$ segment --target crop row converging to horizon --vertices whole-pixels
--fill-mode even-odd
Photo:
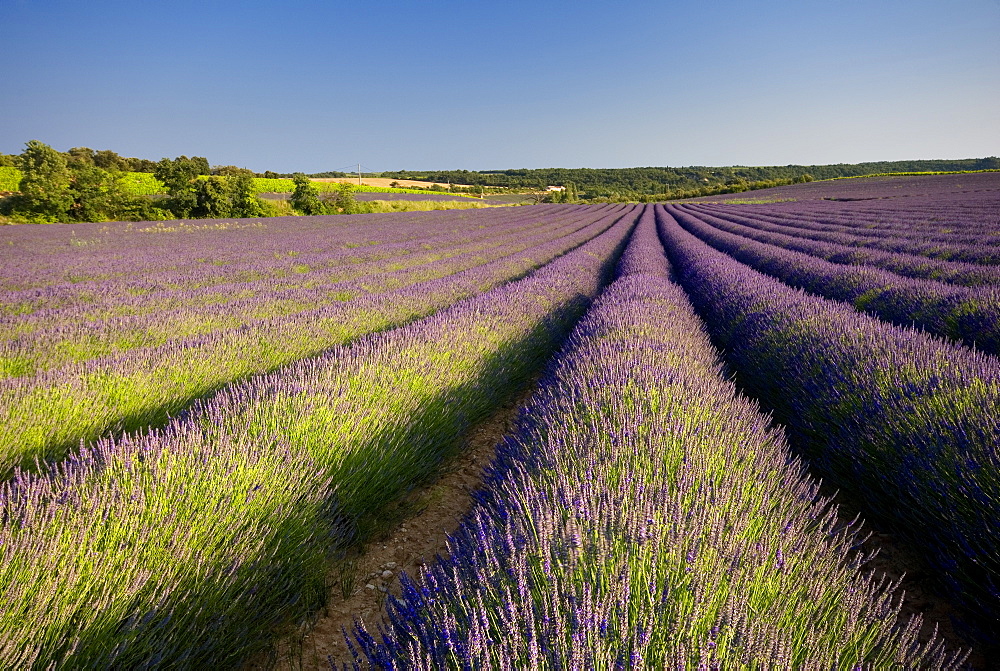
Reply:
[[[270,646],[288,624],[308,622],[330,597],[329,568],[378,529],[385,508],[444,468],[470,428],[530,384],[536,390],[499,450],[471,510],[449,542],[449,556],[402,580],[402,592],[386,601],[387,623],[359,623],[346,634],[359,668],[961,668],[967,652],[934,634],[920,634],[921,618],[902,613],[899,584],[871,573],[868,556],[857,551],[868,520],[925,553],[930,588],[954,604],[958,632],[981,650],[995,645],[1000,609],[1000,321],[994,236],[1000,236],[1000,206],[993,190],[879,200],[667,205],[546,205],[511,209],[210,222],[192,227],[123,224],[2,228],[0,286],[0,664],[6,668],[213,668],[238,666]],[[853,498],[864,519],[848,524],[819,489],[818,477]]]

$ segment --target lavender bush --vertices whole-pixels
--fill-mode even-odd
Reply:
[[[969,621],[988,640],[1000,618],[1000,521],[996,504],[1000,499],[1000,362],[995,357],[857,313],[848,305],[804,293],[753,270],[703,243],[680,227],[667,209],[657,209],[660,231],[680,280],[741,383],[787,424],[793,444],[836,485],[850,491],[873,517],[926,552],[940,585],[971,615]]]
[[[893,176],[886,175],[869,177],[832,179],[759,190],[752,194],[742,193],[706,197],[697,199],[701,201],[726,202],[732,200],[743,200],[750,196],[762,199],[791,199],[804,206],[826,207],[828,211],[840,208],[845,205],[862,207],[866,209],[894,209],[907,206],[914,201],[934,203],[959,198],[966,201],[996,201],[996,193],[1000,188],[1000,172],[960,174]]]
[[[916,197],[890,201],[886,204],[872,205],[863,202],[831,203],[823,201],[761,204],[752,207],[728,206],[723,209],[734,212],[751,212],[755,220],[780,227],[779,231],[814,240],[847,244],[853,247],[923,256],[927,258],[992,265],[1000,263],[1000,205],[991,190],[980,194],[960,193],[945,197]],[[721,208],[712,207],[713,214]]]
[[[524,274],[575,247],[607,228],[625,212],[619,208],[582,211],[582,220],[571,221],[539,235],[464,257],[446,258],[425,266],[398,289],[361,295],[352,301],[328,301],[324,306],[290,315],[280,314],[202,335],[170,340],[157,347],[146,347],[30,375],[0,381],[0,472],[9,472],[13,467],[32,465],[36,458],[57,459],[76,446],[110,432],[139,429],[164,422],[168,415],[176,414],[196,398],[246,376],[270,370],[368,333],[403,324]],[[231,311],[236,319],[244,312],[238,302]]]
[[[1000,287],[959,287],[929,280],[906,278],[881,269],[864,266],[848,266],[829,262],[807,254],[773,246],[711,227],[696,217],[676,207],[669,206],[671,215],[686,229],[714,247],[753,267],[795,287],[832,299],[849,303],[858,309],[900,326],[916,325],[935,335],[957,340],[992,354],[1000,353]]]
[[[0,664],[7,668],[213,668],[231,666],[268,644],[272,626],[289,618],[304,618],[322,602],[328,554],[357,539],[381,503],[396,498],[449,453],[472,422],[494,408],[539,366],[599,289],[636,219],[634,207],[616,208],[610,228],[519,281],[499,286],[399,329],[368,336],[282,370],[233,385],[156,431],[100,441],[40,475],[21,474],[0,489]],[[462,280],[475,287],[489,272]]]
[[[47,370],[69,362],[92,360],[103,356],[237,327],[246,329],[271,318],[295,318],[316,309],[364,295],[390,291],[478,266],[574,233],[593,221],[584,213],[576,212],[572,218],[548,217],[533,226],[499,226],[467,243],[468,232],[404,245],[380,245],[376,260],[364,261],[356,257],[340,258],[332,254],[292,254],[289,271],[278,277],[266,278],[265,264],[242,264],[245,273],[260,278],[190,290],[137,290],[133,281],[123,289],[112,282],[106,282],[105,298],[98,307],[93,301],[71,307],[41,310],[0,321],[0,343],[7,360],[18,358],[32,371]],[[152,282],[162,282],[162,278],[153,275]]]
[[[823,240],[817,240],[792,226],[769,224],[748,208],[735,209],[716,206],[681,206],[680,210],[693,212],[702,222],[718,229],[764,243],[804,253],[839,264],[877,267],[903,276],[929,279],[964,286],[990,286],[1000,284],[1000,271],[999,267],[929,258],[924,256],[873,249],[857,245],[855,236],[825,233]],[[909,240],[924,237],[917,231],[911,231]]]
[[[946,655],[937,641],[919,645],[914,634],[919,620],[897,626],[891,586],[862,577],[857,569],[866,560],[851,553],[857,529],[839,525],[833,510],[789,454],[781,432],[725,379],[706,332],[680,288],[667,280],[668,267],[650,215],[641,222],[619,267],[619,278],[595,303],[549,370],[536,397],[520,417],[516,432],[502,445],[478,504],[449,543],[450,556],[427,570],[418,584],[403,578],[403,597],[389,601],[390,626],[375,635],[359,624],[351,637],[358,668],[513,669],[868,668],[958,668],[962,655]]]

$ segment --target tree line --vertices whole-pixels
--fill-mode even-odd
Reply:
[[[65,152],[61,152],[70,166],[92,166],[110,172],[131,172],[155,174],[159,162],[141,158],[125,157],[111,150],[96,150],[86,147],[74,147]],[[194,156],[186,159],[195,166],[198,175],[227,175],[233,172],[250,172],[253,176],[269,178],[287,178],[293,175],[271,171],[255,173],[246,169],[233,166],[211,166],[205,157]],[[4,154],[0,152],[0,167],[18,167],[19,155]],[[329,174],[329,176],[343,176],[343,173]]]
[[[888,161],[851,164],[767,166],[691,167],[645,167],[614,169],[584,168],[558,168],[475,171],[464,170],[383,172],[373,176],[396,179],[420,180],[445,184],[457,184],[518,190],[543,190],[548,186],[575,186],[581,199],[615,199],[642,200],[644,196],[675,198],[690,197],[690,194],[707,195],[789,184],[812,179],[828,179],[880,173],[917,172],[941,172],[1000,169],[1000,158],[988,157],[977,159]]]
[[[122,185],[121,176],[135,164],[113,152],[97,152],[84,148],[74,148],[64,154],[37,140],[26,142],[25,150],[12,161],[3,161],[22,171],[18,192],[0,200],[0,214],[14,221],[41,223],[57,222],[142,221],[184,218],[249,217],[269,216],[269,204],[258,197],[253,184],[254,172],[229,165],[211,169],[206,158],[181,156],[173,159],[165,158],[152,164],[152,174],[165,185],[167,194],[151,197],[132,194]]]
[[[366,209],[355,201],[348,185],[339,188],[333,197],[322,198],[306,174],[257,173],[237,166],[211,166],[206,158],[182,156],[155,161],[121,156],[113,151],[76,147],[62,153],[37,140],[31,140],[20,155],[0,154],[0,167],[16,167],[23,173],[18,192],[0,199],[0,215],[14,222],[140,221],[174,219],[278,216],[296,213],[309,214],[357,213]],[[552,202],[634,201],[647,202],[731,193],[822,179],[881,173],[934,172],[1000,169],[1000,158],[990,157],[979,159],[896,161],[807,166],[723,167],[580,169],[553,168],[480,171],[381,172],[371,176],[432,182],[436,185],[466,184],[451,189],[481,194],[516,191],[537,192],[537,199]],[[256,195],[253,177],[292,177],[296,187],[288,203],[265,200]],[[149,196],[130,193],[120,179],[126,172],[148,172],[165,185],[166,193]],[[342,176],[340,172],[325,172],[310,176]],[[565,187],[559,191],[545,192],[548,186]]]
[[[111,172],[133,172],[154,173],[156,162],[146,159],[130,157],[124,157],[111,150],[95,150],[85,147],[75,147],[62,154],[71,165],[87,165]],[[17,167],[18,161],[18,155],[0,154],[0,167]],[[207,160],[204,168],[208,169]]]
[[[121,157],[114,152],[77,148],[62,153],[36,139],[26,143],[24,152],[15,156],[3,155],[2,167],[15,167],[22,173],[18,191],[0,199],[0,215],[14,222],[37,223],[119,221],[157,221],[173,219],[266,217],[294,214],[338,214],[359,212],[364,209],[354,199],[350,185],[341,185],[332,198],[321,198],[314,184],[302,173],[292,174],[295,187],[288,204],[259,198],[253,181],[258,175],[251,170],[234,166],[210,166],[206,158],[182,156],[150,163],[152,175],[164,185],[166,193],[151,196],[131,194],[120,178],[134,166],[133,159]],[[276,172],[263,175],[278,177]]]

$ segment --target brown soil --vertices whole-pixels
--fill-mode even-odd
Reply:
[[[330,671],[332,661],[337,665],[354,662],[345,644],[343,629],[350,630],[356,619],[364,623],[369,632],[375,632],[379,623],[385,621],[385,601],[388,595],[400,596],[398,574],[404,570],[412,579],[418,576],[423,565],[448,554],[447,536],[455,531],[472,505],[471,493],[481,486],[484,469],[493,461],[496,446],[502,437],[511,430],[518,411],[529,399],[535,387],[533,383],[494,414],[474,427],[466,437],[466,446],[437,481],[409,495],[400,508],[414,513],[380,537],[366,545],[350,563],[331,567],[327,582],[331,587],[326,610],[311,629],[298,632],[280,643],[276,661],[262,657],[245,666],[245,671],[274,668],[283,671]]]
[[[435,182],[385,178],[368,178],[362,177],[362,185],[382,187],[388,187],[395,182],[400,188],[415,188],[413,187],[425,188],[433,186]],[[327,183],[343,183],[358,184],[357,177],[347,177],[345,178],[311,178],[311,181]],[[468,187],[471,185],[454,184],[451,186],[460,187]],[[438,186],[447,186],[447,183],[437,182]]]

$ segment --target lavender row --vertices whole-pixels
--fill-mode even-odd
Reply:
[[[762,243],[714,228],[688,213],[672,206],[667,206],[671,215],[687,230],[705,242],[760,271],[773,276],[790,285],[830,299],[847,302],[857,309],[899,326],[915,325],[934,335],[956,340],[988,353],[1000,354],[1000,290],[995,287],[959,287],[929,280],[906,278],[884,270],[863,266],[846,266],[826,261],[810,255]]]
[[[380,505],[405,491],[458,447],[460,437],[475,420],[491,411],[541,364],[600,288],[635,221],[633,209],[625,209],[611,229],[521,280],[499,287],[402,328],[370,336],[274,374],[237,384],[148,436],[104,440],[44,476],[23,475],[0,492],[0,595],[0,664],[8,668],[214,668],[235,666],[268,643],[275,626],[291,618],[305,618],[322,604],[329,554],[363,535],[366,520],[378,516]]]
[[[994,200],[975,202],[957,196],[943,199],[919,199],[907,202],[893,201],[877,206],[870,206],[863,203],[777,203],[751,208],[770,223],[813,233],[851,234],[860,238],[908,238],[919,237],[934,242],[976,244],[986,237],[1000,235],[1000,208]]]
[[[496,208],[455,214],[446,212],[404,213],[389,215],[355,215],[344,218],[326,216],[231,220],[206,220],[136,223],[86,224],[42,227],[10,227],[2,232],[8,261],[0,271],[0,289],[16,293],[2,295],[4,304],[10,302],[20,290],[27,296],[87,292],[100,297],[102,283],[110,278],[134,275],[139,287],[146,277],[160,277],[163,284],[185,287],[223,283],[237,277],[244,264],[260,265],[266,273],[269,259],[276,261],[275,272],[281,272],[288,252],[375,256],[393,252],[392,246],[418,244],[425,239],[482,226],[484,231],[498,224],[531,218],[534,211],[543,216],[556,209],[552,205],[535,208]]]
[[[777,231],[819,241],[832,242],[896,253],[902,253],[935,259],[991,265],[1000,262],[996,247],[1000,239],[1000,224],[996,220],[1000,209],[995,203],[989,208],[976,208],[966,211],[958,203],[947,208],[947,214],[932,215],[928,210],[934,204],[929,202],[912,212],[900,207],[890,207],[872,212],[865,212],[841,203],[819,207],[811,204],[783,203],[752,207],[754,219],[771,224]],[[930,217],[932,222],[921,227],[916,219]]]
[[[590,213],[574,212],[568,217],[551,217],[530,229],[500,230],[483,241],[438,247],[425,244],[428,250],[395,258],[311,272],[296,285],[284,282],[256,281],[226,285],[222,298],[215,287],[209,296],[199,292],[169,292],[173,306],[166,310],[160,300],[144,297],[104,306],[111,314],[96,320],[92,306],[53,310],[0,322],[0,377],[25,376],[70,362],[91,360],[104,356],[120,356],[123,352],[228,329],[251,329],[276,317],[299,319],[304,313],[370,293],[380,293],[472,268],[570,234],[593,220]],[[114,293],[114,283],[109,282],[109,293]]]
[[[147,229],[129,230],[127,225],[115,224],[110,230],[116,245],[73,246],[73,235],[79,227],[54,227],[56,231],[21,237],[14,246],[22,268],[11,268],[10,278],[35,287],[0,292],[0,302],[8,316],[3,321],[23,322],[28,315],[57,316],[67,307],[82,310],[72,318],[86,317],[90,313],[135,314],[171,307],[180,293],[184,299],[200,296],[221,298],[250,286],[295,288],[309,283],[310,278],[352,269],[358,265],[403,259],[441,249],[489,241],[492,233],[532,229],[549,218],[550,210],[535,215],[528,211],[460,221],[431,217],[402,220],[391,230],[365,221],[365,216],[348,217],[353,227],[327,222],[325,217],[299,218],[299,226],[260,223],[260,227],[247,229],[213,229],[192,234],[142,235]],[[53,249],[53,238],[63,244]],[[85,267],[75,271],[74,263]],[[83,273],[89,268],[93,278]]]
[[[352,634],[358,668],[510,669],[821,668],[956,667],[962,658],[944,654],[938,641],[920,645],[914,636],[919,620],[899,625],[889,586],[861,577],[852,548],[857,530],[838,527],[836,515],[789,453],[781,432],[723,376],[715,351],[682,289],[667,280],[668,266],[651,216],[641,222],[619,266],[620,278],[604,292],[572,334],[510,438],[501,444],[484,492],[449,544],[450,556],[431,567],[416,584],[402,575],[403,595],[389,602],[390,625],[375,636],[360,624]]]
[[[830,236],[824,241],[788,233],[789,227],[770,225],[760,220],[757,214],[747,210],[735,211],[731,208],[679,206],[682,210],[691,212],[702,221],[718,229],[767,244],[808,254],[837,264],[875,267],[908,277],[927,279],[965,286],[981,286],[1000,285],[1000,267],[935,259],[924,256],[870,249],[852,245],[854,238],[840,234]]]
[[[28,378],[13,378],[0,382],[0,473],[9,473],[14,466],[30,467],[37,459],[60,459],[70,449],[110,433],[138,430],[163,423],[167,417],[181,411],[190,402],[236,380],[283,366],[363,335],[407,323],[523,275],[582,244],[612,225],[629,210],[621,205],[596,216],[592,223],[570,234],[487,264],[389,292],[364,296],[347,303],[337,303],[290,318],[281,316],[260,322],[255,329],[238,328],[167,343],[159,347],[134,349],[120,356],[69,365]]]
[[[879,205],[884,204],[896,205],[915,201],[947,199],[957,197],[968,200],[995,200],[1000,191],[1000,173],[996,172],[963,174],[921,175],[904,176],[900,175],[829,179],[755,191],[752,196],[766,198],[789,198],[805,204],[823,204],[829,201],[859,201],[863,204]],[[699,200],[724,201],[734,199],[747,199],[748,193],[705,197]]]
[[[950,197],[918,198],[875,205],[855,202],[819,203],[799,203],[782,207],[775,206],[763,208],[775,222],[814,231],[832,230],[854,234],[864,237],[905,238],[915,234],[935,241],[974,244],[981,240],[975,236],[997,236],[1000,223],[1000,211],[995,194],[988,198],[970,199],[967,194],[955,194]]]
[[[407,253],[404,258],[393,257],[321,268],[294,265],[289,277],[262,277],[248,267],[247,281],[191,290],[165,290],[147,293],[130,282],[123,290],[134,295],[124,300],[116,294],[123,289],[121,283],[108,281],[108,298],[98,304],[89,302],[8,318],[0,322],[0,332],[6,341],[7,358],[12,360],[20,349],[30,360],[42,355],[51,361],[28,360],[28,364],[47,368],[60,359],[83,360],[99,355],[101,350],[119,351],[228,327],[241,326],[245,321],[309,310],[336,300],[348,300],[368,289],[367,283],[377,279],[384,285],[394,282],[399,286],[405,285],[407,275],[420,275],[428,265],[464,254],[471,256],[495,246],[492,241]],[[530,232],[516,231],[511,235],[529,237]]]
[[[1000,221],[1000,173],[973,175],[952,175],[832,180],[759,191],[748,198],[748,194],[726,195],[696,200],[738,206],[752,203],[754,211],[767,212],[778,224],[783,217],[792,225],[800,225],[796,215],[804,214],[804,219],[827,226],[843,226],[860,234],[899,236],[905,237],[917,231],[930,235],[960,236],[966,233],[996,235]],[[875,185],[875,195],[869,189],[879,181],[888,189],[880,189]],[[965,183],[966,178],[979,181],[975,187]]]
[[[682,229],[666,209],[659,209],[660,230],[680,280],[742,384],[788,426],[792,441],[834,484],[851,492],[872,516],[925,551],[944,590],[987,629],[1000,620],[1000,520],[996,503],[1000,500],[1000,362],[995,357],[949,343],[912,329],[896,327],[852,310],[849,306],[798,291],[713,249]]]

